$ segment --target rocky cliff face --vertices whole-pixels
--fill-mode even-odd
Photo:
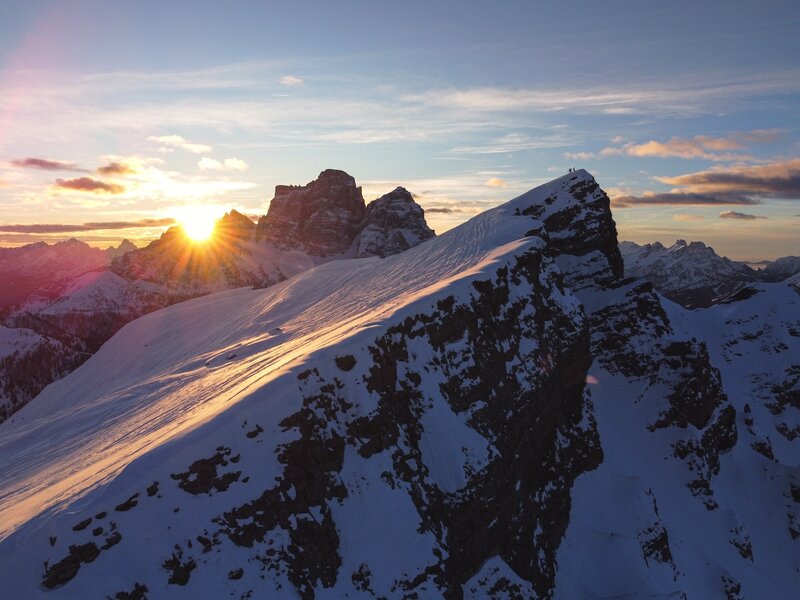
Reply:
[[[326,170],[315,180],[304,186],[278,186],[267,215],[259,220],[257,238],[280,248],[290,248],[302,250],[314,256],[324,257],[345,255],[360,258],[372,256],[386,257],[406,250],[436,235],[425,223],[424,212],[408,191],[400,187],[365,206],[361,191],[351,176],[342,171]]]
[[[315,256],[330,256],[344,254],[349,248],[358,231],[365,209],[361,188],[356,186],[354,178],[343,171],[329,169],[320,173],[317,179],[303,186],[277,186],[267,214],[259,220],[257,238],[281,248],[301,249]]]
[[[371,202],[366,208],[364,217],[359,226],[359,233],[354,243],[354,250],[356,258],[372,256],[384,257],[402,252],[421,243],[435,235],[426,223],[423,210],[414,200],[412,194],[402,187],[398,187],[393,191]]]

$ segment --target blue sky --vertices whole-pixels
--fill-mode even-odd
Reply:
[[[0,245],[76,236],[102,246],[125,237],[144,239],[159,235],[164,221],[197,204],[263,215],[277,183],[306,183],[326,167],[348,170],[363,187],[367,201],[402,184],[416,194],[434,228],[441,231],[576,166],[589,169],[611,196],[621,238],[642,242],[700,239],[733,258],[753,259],[800,253],[800,6],[793,2],[418,2],[25,2],[5,1],[0,7]],[[68,225],[86,224],[79,233],[66,231]]]

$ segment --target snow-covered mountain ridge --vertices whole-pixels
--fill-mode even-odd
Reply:
[[[658,291],[668,298],[688,308],[706,307],[721,301],[737,292],[752,282],[762,281],[771,282],[783,281],[800,271],[800,257],[789,256],[780,258],[770,263],[763,269],[754,270],[746,264],[717,255],[712,248],[701,242],[688,243],[684,240],[677,240],[672,246],[666,247],[658,242],[642,245],[626,241],[620,243],[620,251],[624,257],[626,275],[647,278]]]
[[[799,292],[788,284],[761,284],[756,295],[703,311],[688,311],[659,297],[647,281],[624,278],[608,198],[587,172],[577,171],[538,188],[418,247],[390,257],[324,263],[267,289],[226,291],[168,307],[128,324],[77,371],[57,382],[0,427],[0,575],[21,597],[402,598],[791,597],[797,586],[798,454],[792,428],[797,424],[795,365],[800,349]],[[769,395],[753,397],[742,382]],[[713,333],[731,327],[730,339]]]

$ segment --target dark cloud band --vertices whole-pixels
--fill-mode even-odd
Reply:
[[[125,187],[117,184],[104,182],[90,177],[82,177],[74,179],[56,179],[56,187],[77,191],[101,194],[110,194],[115,195],[124,193]]]
[[[63,171],[88,172],[74,163],[66,161],[55,160],[33,157],[26,157],[28,158],[16,159],[9,162],[14,166],[21,168],[26,168],[50,171]]]
[[[0,225],[0,232],[9,233],[27,233],[38,234],[61,233],[110,230],[133,229],[153,227],[161,227],[173,225],[176,223],[175,219],[169,218],[163,218],[161,219],[144,219],[133,221],[93,222],[81,224],[46,224],[16,225]]]

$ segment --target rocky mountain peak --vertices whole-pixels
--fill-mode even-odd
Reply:
[[[587,282],[606,284],[621,278],[624,270],[622,258],[618,246],[616,227],[611,214],[609,198],[590,173],[581,169],[570,173],[532,190],[511,201],[519,215],[530,216],[542,223],[550,241],[548,252],[555,256],[561,257],[560,262],[569,261],[570,265],[562,264],[568,279],[575,276]]]
[[[278,185],[266,216],[258,221],[257,237],[279,248],[302,249],[314,256],[332,256],[346,253],[358,231],[365,209],[361,188],[356,186],[354,178],[343,171],[328,169],[321,172],[318,178],[303,186]]]
[[[109,262],[110,263],[113,259],[123,255],[129,252],[137,250],[137,246],[127,239],[125,239],[117,246],[110,246],[104,251]]]
[[[412,194],[402,186],[371,202],[366,208],[365,215],[360,227],[361,231],[355,243],[355,256],[358,258],[370,256],[378,256],[383,257],[401,252],[435,236],[434,231],[429,228],[424,217],[424,210],[415,201]]]
[[[251,239],[254,235],[256,231],[256,225],[250,218],[233,209],[224,215],[217,221],[216,228],[217,234],[224,239]]]

